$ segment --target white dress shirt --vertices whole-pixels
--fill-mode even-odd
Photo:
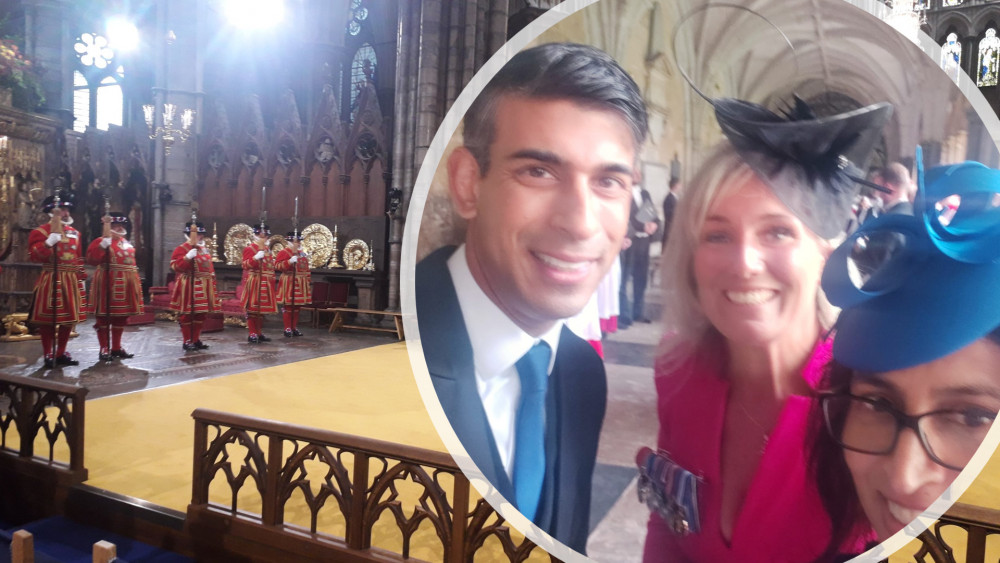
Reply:
[[[520,399],[520,380],[515,364],[529,349],[541,340],[546,341],[552,350],[548,372],[552,371],[563,321],[557,322],[554,327],[538,338],[532,337],[515,324],[483,291],[472,276],[466,257],[466,248],[463,243],[448,260],[448,266],[472,348],[477,388],[498,448],[501,461],[509,477],[512,477],[515,437],[516,415]]]
[[[633,200],[636,205],[637,206],[641,207],[643,202],[642,195],[642,188],[638,185],[632,185],[632,192]]]

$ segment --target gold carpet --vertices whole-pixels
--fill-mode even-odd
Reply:
[[[190,501],[194,423],[189,414],[200,407],[346,433],[446,452],[427,414],[412,375],[404,342],[386,345],[264,369],[88,401],[86,420],[86,463],[90,477],[86,484],[142,499],[183,512]],[[439,541],[424,524],[414,537],[411,557],[440,561]],[[380,521],[373,531],[373,544],[398,551],[402,541],[392,524]],[[307,524],[308,514],[296,514],[293,498],[285,515],[288,522]],[[505,561],[498,544],[486,543],[492,553],[479,553],[485,561]],[[326,517],[319,529],[342,536],[344,528]],[[211,499],[228,506],[229,496],[217,495],[213,480]],[[254,511],[253,503],[245,504],[241,493],[241,509]],[[546,560],[536,549],[531,560]]]
[[[86,463],[90,476],[88,484],[184,511],[190,499],[194,423],[189,414],[199,407],[325,429],[446,452],[426,412],[412,376],[404,342],[387,345],[253,371],[88,401],[86,427]]]

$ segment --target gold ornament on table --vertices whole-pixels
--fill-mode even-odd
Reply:
[[[253,239],[253,229],[248,225],[244,223],[237,223],[232,226],[227,233],[224,244],[224,253],[227,265],[241,265],[243,250]]]
[[[157,320],[162,320],[172,322],[177,322],[178,317],[178,313],[170,311],[160,311],[155,314],[154,317]]]
[[[365,271],[374,271],[375,269],[373,259],[373,253],[371,249],[373,249],[373,241],[370,241],[369,246],[368,260],[362,269]]]
[[[268,238],[266,242],[266,245],[272,255],[276,255],[284,249],[288,247],[289,243],[284,235],[276,234]]]
[[[360,270],[364,268],[369,259],[369,249],[367,244],[361,239],[353,239],[346,244],[343,253],[344,264],[348,270]]]
[[[335,223],[335,226],[332,238],[332,254],[330,258],[329,264],[327,264],[327,268],[341,268],[345,267],[338,261],[338,237],[337,235],[338,227]]]
[[[218,234],[217,223],[213,222],[213,234],[211,238],[208,243],[209,248],[211,255],[212,262],[221,262],[218,253]]]
[[[309,255],[310,268],[320,268],[326,265],[334,249],[333,240],[333,236],[328,228],[324,225],[317,223],[308,226],[301,231],[302,240],[301,246]]]
[[[28,313],[14,313],[3,317],[2,322],[5,332],[4,336],[0,336],[0,341],[6,342],[39,339],[40,336],[30,334],[27,324]]]

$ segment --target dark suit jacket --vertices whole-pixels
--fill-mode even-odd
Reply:
[[[588,532],[592,473],[595,466],[598,441],[606,405],[606,381],[603,363],[589,344],[564,327],[561,334],[556,358],[549,382],[546,410],[546,469],[541,500],[534,523],[561,542],[579,552],[584,553]],[[448,247],[435,251],[416,266],[415,293],[420,335],[428,369],[442,406],[465,449],[490,483],[512,504],[515,497],[513,486],[504,469],[476,385],[473,353],[453,283],[446,262],[455,249]]]
[[[662,244],[666,245],[678,199],[674,192],[668,192],[664,199],[663,208],[664,217],[663,222]]]
[[[641,221],[638,216],[640,208],[635,202],[634,198],[632,198],[630,213],[629,226],[627,236],[633,239],[633,244],[638,240],[645,239],[650,242],[659,236],[663,223],[656,212],[656,208],[652,201],[650,193],[645,189],[641,187],[641,194],[642,206],[647,208],[652,212],[653,218],[647,220],[656,223],[657,229],[647,237],[637,237],[637,233],[644,233],[645,222]]]

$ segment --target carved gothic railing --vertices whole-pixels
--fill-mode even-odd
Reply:
[[[921,563],[956,563],[957,559],[966,563],[980,563],[999,560],[995,547],[987,560],[987,541],[990,536],[1000,537],[1000,511],[960,503],[956,503],[937,521],[919,536],[919,549],[909,560]],[[964,540],[965,558],[956,558],[955,549]]]
[[[88,389],[65,384],[0,374],[0,454],[24,461],[48,466],[57,470],[71,483],[80,483],[87,479],[87,471],[84,465],[85,398]],[[46,452],[35,452],[39,441],[45,446]]]
[[[266,560],[297,556],[299,560],[349,560],[353,561],[418,560],[430,551],[434,560],[456,563],[475,560],[525,561],[536,547],[530,540],[515,541],[501,516],[481,499],[471,507],[470,484],[449,455],[410,446],[198,408],[192,415],[195,420],[193,492],[187,520],[193,534],[203,528],[202,545],[220,530],[241,539],[227,542],[224,549],[235,549]],[[295,523],[287,522],[287,514],[294,512],[299,516]]]

